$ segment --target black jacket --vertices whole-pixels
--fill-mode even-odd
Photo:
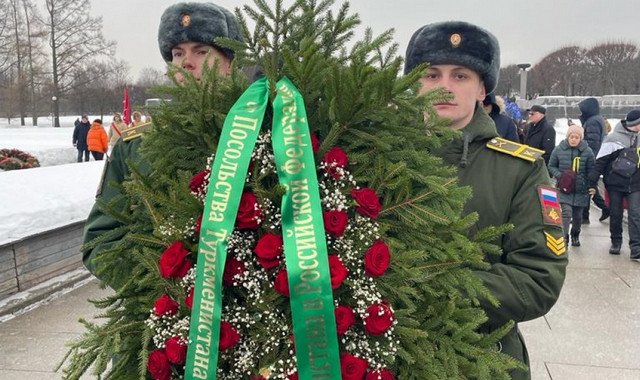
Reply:
[[[546,116],[537,123],[532,125],[528,130],[526,136],[525,144],[535,148],[546,151],[543,155],[544,161],[548,165],[551,154],[556,145],[556,133],[553,127],[548,126]]]
[[[605,120],[600,114],[599,104],[596,98],[587,98],[580,102],[578,106],[581,112],[580,118],[584,131],[584,138],[587,143],[595,155],[597,156],[606,134]]]
[[[80,122],[74,127],[73,138],[73,143],[77,148],[79,150],[88,150],[87,137],[89,130],[91,126],[88,121],[87,123]]]
[[[499,112],[499,107],[496,105],[492,105],[492,110],[489,115],[495,123],[498,134],[502,137],[509,140],[516,142],[520,142],[518,137],[517,128],[513,120],[509,117]]]

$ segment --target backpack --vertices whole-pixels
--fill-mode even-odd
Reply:
[[[639,150],[636,146],[637,137],[634,136],[630,147],[621,149],[616,159],[613,162],[611,166],[611,172],[626,178],[631,178],[636,172],[640,164]]]

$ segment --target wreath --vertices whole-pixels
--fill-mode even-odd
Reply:
[[[93,302],[102,309],[103,324],[83,321],[88,331],[71,345],[65,376],[74,380],[88,370],[119,379],[150,377],[162,380],[185,378],[256,379],[338,378],[349,379],[504,378],[519,364],[498,351],[497,342],[511,324],[489,335],[479,332],[487,317],[478,305],[478,297],[492,298],[472,271],[487,268],[485,253],[500,252],[492,242],[505,231],[499,228],[484,229],[471,239],[467,235],[477,216],[461,214],[470,191],[456,185],[455,172],[430,153],[454,134],[434,118],[424,130],[424,112],[439,95],[413,96],[420,71],[398,78],[402,60],[382,50],[391,41],[391,31],[374,38],[369,31],[348,53],[342,48],[358,21],[345,4],[335,14],[329,2],[300,1],[285,9],[280,2],[274,10],[258,0],[256,7],[237,12],[246,43],[222,39],[219,43],[237,52],[235,62],[244,67],[259,65],[264,75],[254,82],[237,70],[226,79],[207,69],[199,81],[180,68],[171,68],[169,73],[181,72],[188,82],[156,89],[160,98],[173,98],[153,115],[154,129],[144,136],[139,149],[146,162],[128,160],[132,177],[120,187],[124,195],[100,206],[123,225],[85,245],[87,251],[113,241],[95,260],[98,277],[118,290],[113,296]],[[255,32],[249,32],[244,13],[256,23]]]
[[[35,157],[30,154],[17,149],[0,149],[0,170],[5,170],[5,171],[38,167],[40,166],[39,161]]]

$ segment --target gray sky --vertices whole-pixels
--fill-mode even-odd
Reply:
[[[352,11],[359,14],[362,22],[360,30],[370,26],[377,34],[389,28],[395,28],[395,40],[400,46],[399,52],[403,55],[412,33],[424,24],[450,20],[461,20],[476,24],[494,33],[501,44],[501,66],[517,63],[536,63],[547,54],[560,47],[575,44],[586,47],[605,41],[621,41],[640,44],[640,29],[634,18],[640,13],[640,0],[533,0],[529,1],[509,0],[492,0],[488,1],[466,0],[355,0],[350,2]],[[169,5],[179,2],[174,0],[93,0],[91,13],[103,17],[104,34],[106,38],[117,42],[116,58],[128,61],[134,80],[142,67],[153,67],[164,71],[165,65],[158,50],[157,33],[160,15]],[[245,4],[253,4],[253,0],[215,0],[217,4],[232,10]]]

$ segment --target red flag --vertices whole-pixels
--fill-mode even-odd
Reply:
[[[128,90],[128,89],[125,85],[124,89],[123,106],[123,120],[126,125],[129,125],[131,122],[131,115],[130,100]]]

